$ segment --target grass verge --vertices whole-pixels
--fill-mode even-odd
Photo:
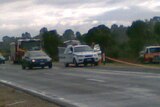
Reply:
[[[27,94],[21,91],[18,91],[14,89],[0,84],[0,107],[60,107],[52,103],[45,101],[33,96]]]

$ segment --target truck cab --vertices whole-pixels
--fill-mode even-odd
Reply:
[[[147,48],[146,46],[144,50],[140,52],[140,57],[143,58],[143,62],[150,63],[160,63],[160,46],[148,46]]]
[[[20,63],[22,59],[22,57],[25,53],[26,51],[31,50],[29,51],[34,50],[41,50],[41,40],[39,39],[19,39],[15,42],[12,42],[10,45],[10,53],[11,61],[13,61],[13,63]]]

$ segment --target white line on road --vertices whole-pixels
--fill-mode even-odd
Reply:
[[[12,106],[24,103],[26,103],[26,101],[20,101],[13,103],[5,105],[8,106]]]
[[[99,82],[104,83],[105,81],[104,80],[94,79],[86,79],[89,81]]]

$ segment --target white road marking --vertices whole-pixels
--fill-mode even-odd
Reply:
[[[8,104],[6,105],[8,106],[12,106],[24,103],[26,103],[26,101],[19,101],[14,103]]]
[[[94,79],[86,79],[89,81],[99,82],[104,83],[105,81],[104,80]]]

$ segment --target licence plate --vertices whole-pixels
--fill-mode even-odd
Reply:
[[[87,59],[87,61],[92,61],[92,59]]]
[[[40,65],[44,65],[43,61],[42,63],[41,61]]]

